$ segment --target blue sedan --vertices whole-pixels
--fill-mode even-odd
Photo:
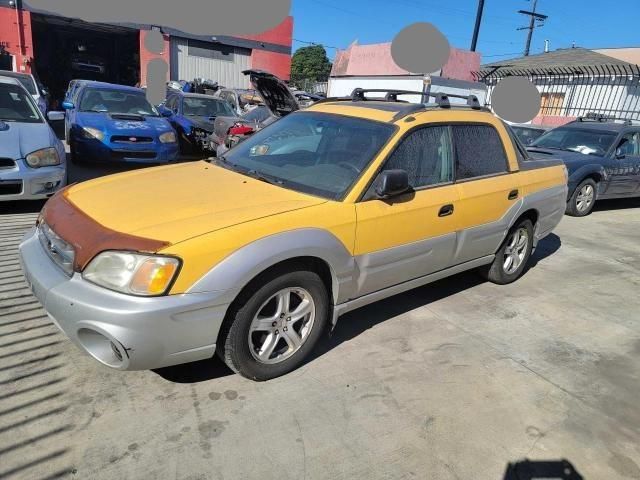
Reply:
[[[232,117],[236,116],[230,105],[224,100],[206,95],[171,91],[163,104],[159,106],[160,113],[167,118],[178,134],[181,153],[186,154],[193,154],[204,153],[213,151],[208,137],[214,132],[214,122],[217,117]]]
[[[137,88],[99,82],[83,82],[63,104],[67,112],[65,120],[66,137],[70,148],[70,160],[75,163],[82,161],[155,163],[165,163],[177,160],[179,155],[179,148],[176,133],[167,120],[159,115],[158,111],[147,101],[144,91]]]

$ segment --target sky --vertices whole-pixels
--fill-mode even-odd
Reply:
[[[336,48],[345,48],[355,40],[362,44],[390,42],[401,29],[414,22],[430,22],[440,29],[453,47],[469,49],[479,0],[292,0],[292,13],[294,20],[294,50],[311,42],[325,45],[330,58],[334,57]],[[538,0],[537,12],[548,15],[543,27],[535,29],[530,53],[541,53],[544,49],[544,39],[550,40],[550,50],[571,47],[574,41],[577,46],[589,48],[640,46],[640,35],[638,28],[638,14],[640,10],[640,0]],[[530,10],[534,0],[486,0],[477,49],[483,55],[482,62],[486,63],[521,56],[523,52],[527,34],[527,30],[517,31],[519,27],[528,26],[529,17],[519,14],[517,10]]]

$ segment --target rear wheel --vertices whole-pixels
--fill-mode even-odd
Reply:
[[[480,269],[480,273],[487,279],[492,282],[498,284],[508,284],[518,279],[522,274],[530,257],[533,246],[533,234],[534,230],[532,222],[528,219],[523,219],[510,229],[504,242],[496,254],[494,261],[489,265]]]
[[[582,217],[591,213],[595,204],[598,186],[595,180],[591,178],[587,178],[580,183],[567,203],[566,214],[571,216]]]
[[[278,272],[265,278],[261,286],[251,294],[240,300],[234,310],[230,311],[221,329],[218,342],[218,354],[233,371],[251,379],[261,381],[281,376],[300,366],[311,352],[327,325],[329,313],[329,300],[327,290],[322,280],[316,273],[308,271]]]

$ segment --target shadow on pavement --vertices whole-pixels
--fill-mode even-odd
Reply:
[[[526,459],[518,462],[508,464],[504,475],[503,480],[525,480],[544,479],[567,480],[583,480],[583,477],[568,460],[564,459],[560,460],[530,460]]]
[[[396,295],[345,314],[339,321],[334,331],[322,339],[306,363],[312,362],[339,345],[356,337],[364,332],[389,319],[484,283],[484,279],[474,271],[469,271]],[[156,374],[169,381],[177,383],[193,383],[211,380],[233,374],[231,370],[215,355],[214,358],[197,362],[154,370]],[[529,269],[534,268],[539,262],[555,253],[561,246],[560,238],[556,234],[551,234],[541,241],[531,258]]]

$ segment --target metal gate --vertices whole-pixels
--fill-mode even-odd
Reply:
[[[628,64],[570,67],[557,67],[534,69],[521,69],[506,67],[499,67],[474,73],[475,80],[486,83],[488,90],[486,103],[490,108],[492,91],[499,81],[508,76],[526,77],[535,84],[541,94],[541,109],[539,115],[574,117],[586,116],[590,114],[625,119],[640,120],[640,66]]]

